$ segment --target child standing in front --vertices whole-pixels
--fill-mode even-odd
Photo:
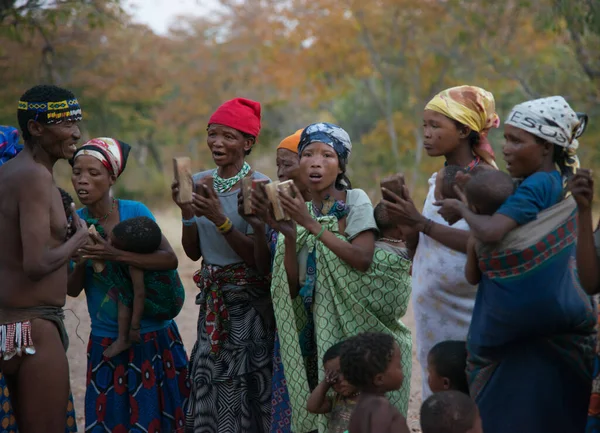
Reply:
[[[352,413],[356,405],[359,394],[356,389],[346,381],[340,369],[340,357],[344,343],[340,342],[329,348],[323,356],[323,364],[325,371],[325,378],[312,392],[307,404],[307,409],[310,413],[317,414],[329,414],[328,426],[327,433],[344,433],[348,428]],[[335,393],[334,397],[327,394],[331,388]]]
[[[422,433],[483,433],[482,422],[477,406],[468,396],[463,393],[456,391],[444,391],[433,394],[422,405],[420,413],[420,418]]]
[[[405,417],[390,403],[385,394],[391,391],[400,389],[405,378],[402,369],[400,348],[392,336],[388,334],[365,332],[348,339],[344,345],[340,359],[341,370],[346,380],[360,392],[358,401],[350,420],[349,433],[409,433]]]
[[[467,353],[465,341],[458,341],[448,340],[436,344],[430,351],[428,357],[428,383],[429,387],[433,393],[449,390],[454,390],[462,392],[469,395],[466,373]]]

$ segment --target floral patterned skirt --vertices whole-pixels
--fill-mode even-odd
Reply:
[[[9,390],[4,375],[0,371],[0,431],[3,433],[18,433],[18,429],[12,406],[11,404]],[[70,393],[66,414],[65,433],[77,432],[77,428],[74,405],[72,393]]]
[[[158,331],[142,334],[142,343],[135,345],[128,351],[109,359],[103,356],[104,351],[114,340],[91,335],[88,347],[87,387],[85,401],[86,432],[141,433],[183,433],[185,424],[184,409],[190,390],[187,374],[188,359],[176,323],[172,322],[170,326]]]

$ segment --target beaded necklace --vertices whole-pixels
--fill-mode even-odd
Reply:
[[[91,217],[87,208],[86,209],[86,217],[84,218],[88,226],[94,225],[101,237],[106,238],[106,234],[103,227],[99,224],[108,219],[111,214],[113,213],[117,206],[117,200],[113,197],[111,208],[105,215],[99,218],[95,218]]]
[[[245,161],[240,171],[233,177],[224,179],[217,174],[219,170],[215,169],[213,173],[213,184],[214,188],[217,193],[224,193],[230,191],[232,187],[236,184],[242,179],[247,176],[251,169],[250,165]]]

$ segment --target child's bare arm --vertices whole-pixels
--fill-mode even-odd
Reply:
[[[478,285],[481,279],[481,272],[479,267],[477,254],[476,251],[476,246],[475,239],[472,235],[468,240],[467,251],[467,261],[465,267],[465,277],[468,282],[473,285]]]
[[[330,398],[328,398],[327,393],[331,387],[326,378],[317,386],[311,394],[308,400],[307,404],[307,408],[308,412],[315,414],[323,414],[330,413],[332,409],[332,403]]]
[[[129,269],[133,287],[133,303],[131,325],[131,330],[138,331],[141,327],[141,320],[143,315],[145,296],[144,271],[136,267],[130,266]]]

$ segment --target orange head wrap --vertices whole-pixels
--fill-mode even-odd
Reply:
[[[287,137],[282,140],[277,149],[285,149],[293,152],[298,154],[298,146],[300,141],[301,135],[304,129],[300,129],[293,134]]]

